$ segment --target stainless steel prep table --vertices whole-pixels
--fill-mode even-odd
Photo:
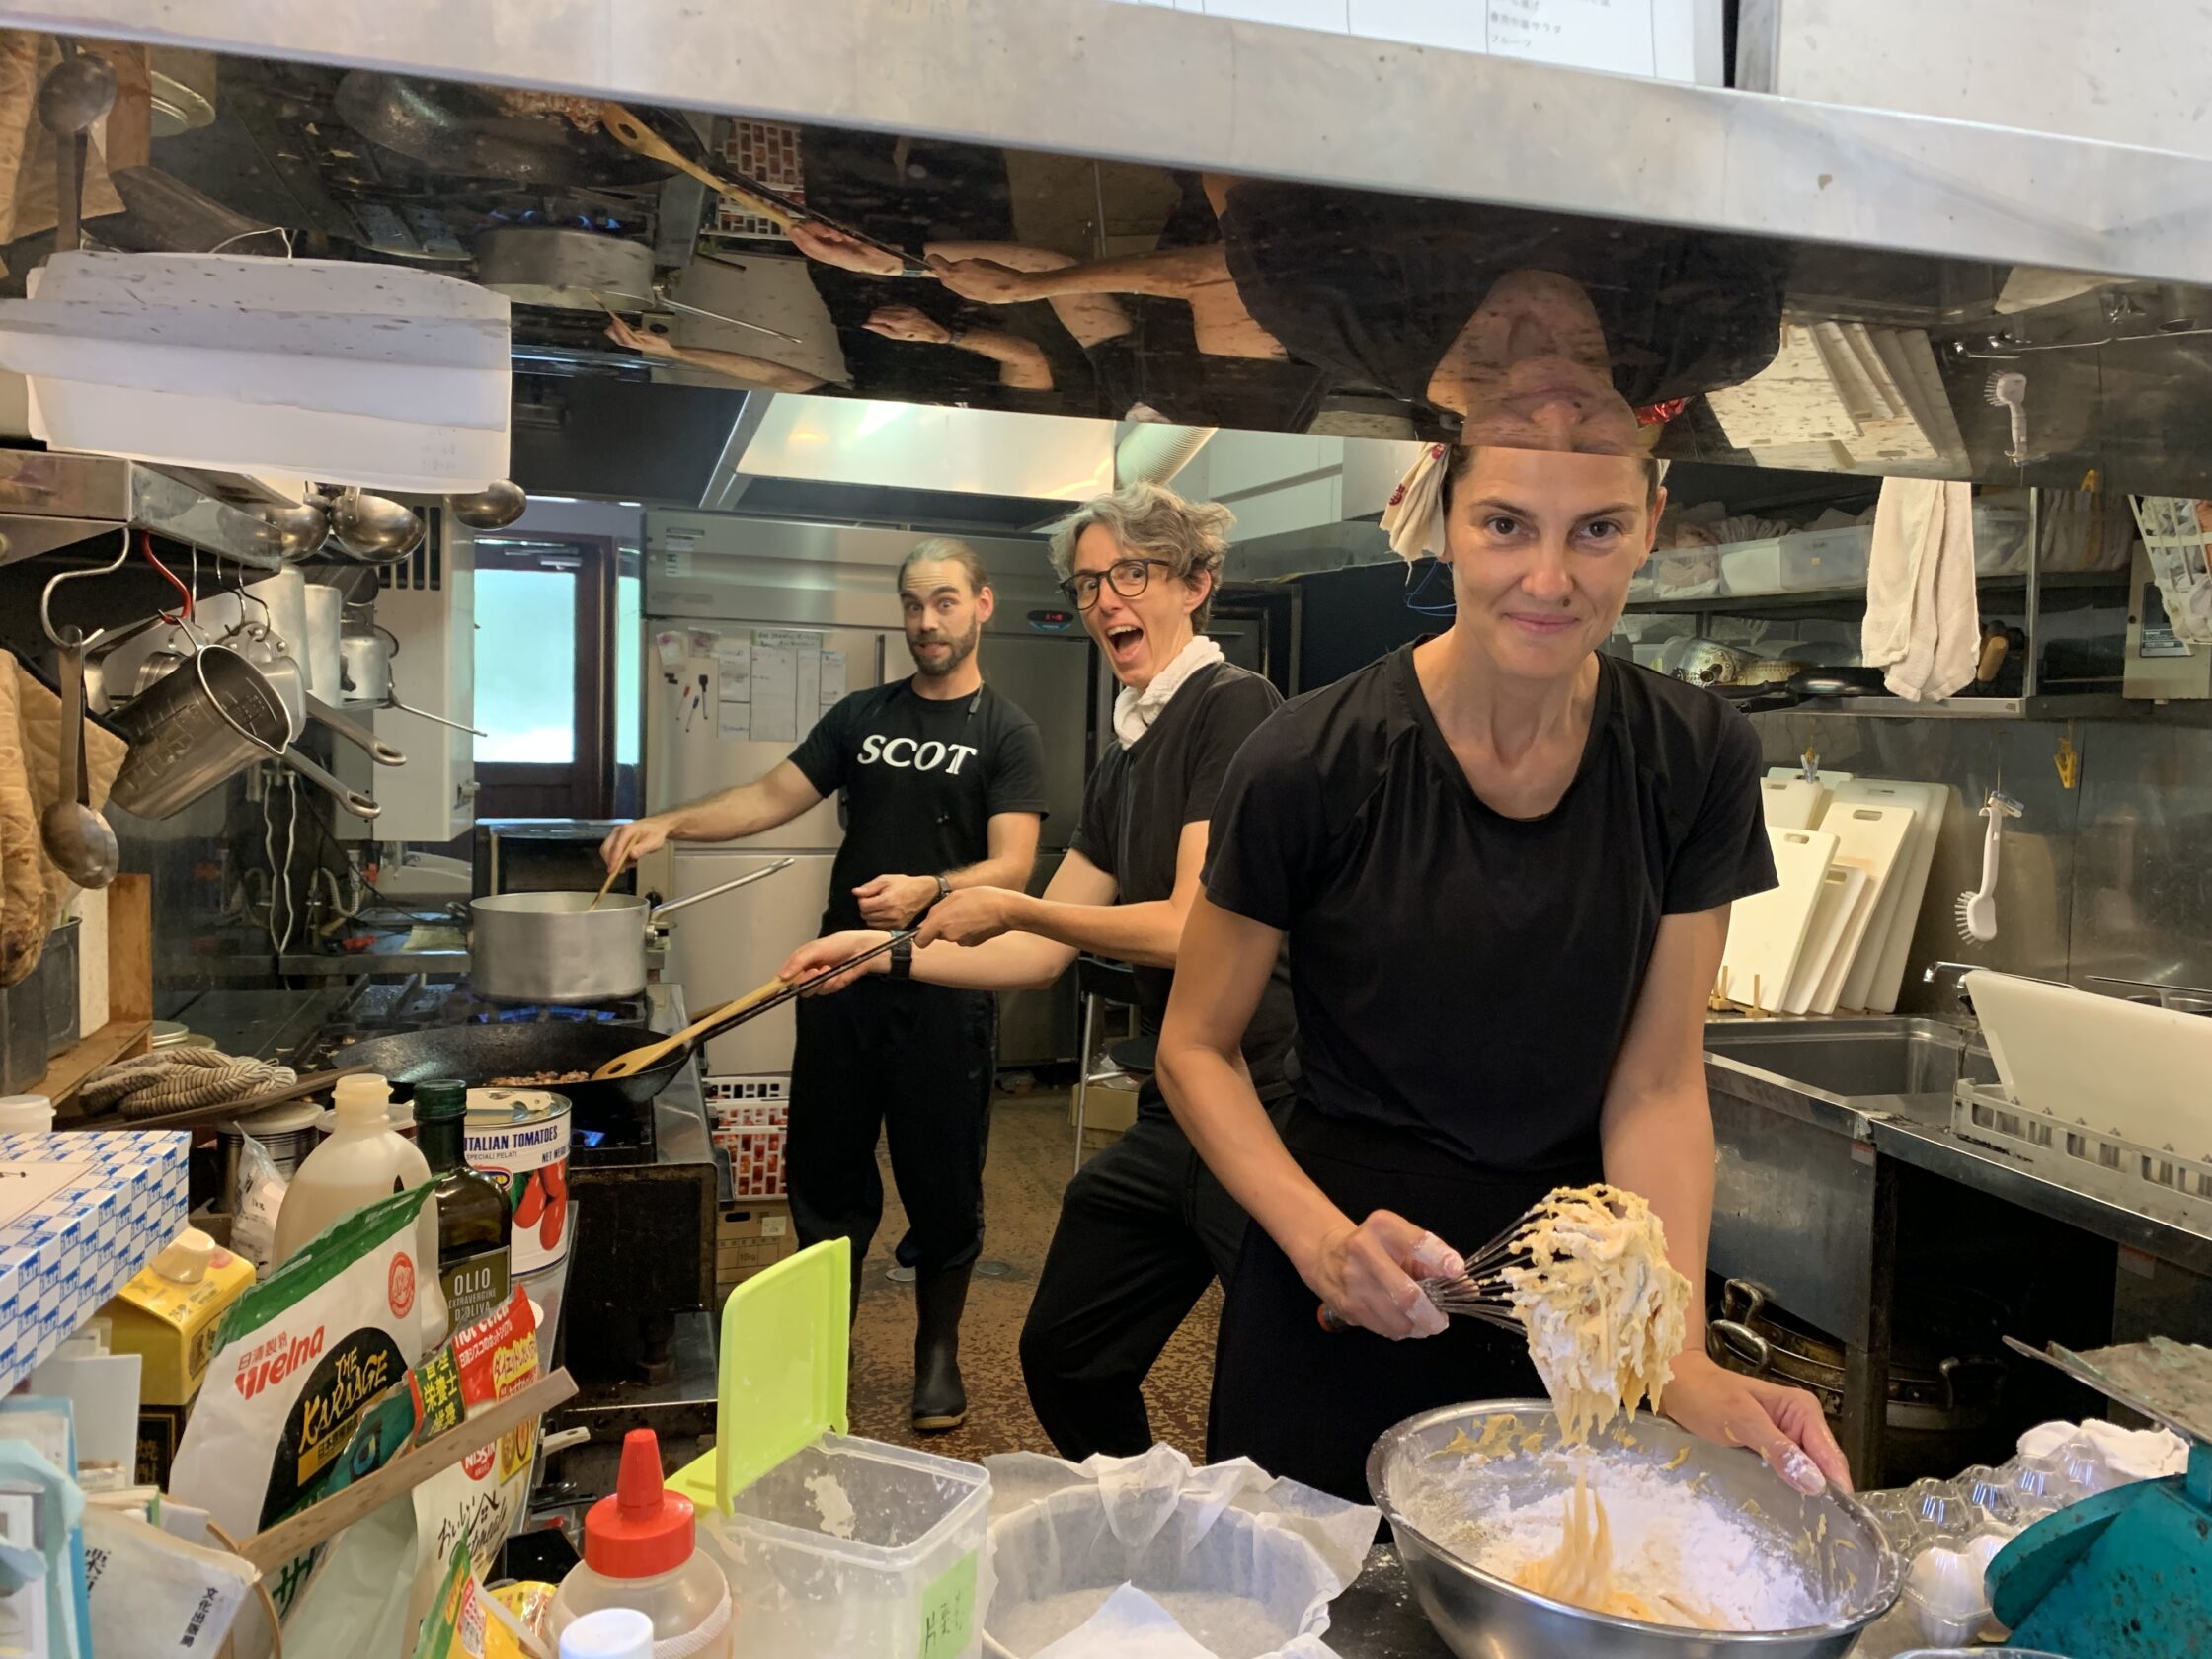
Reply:
[[[1711,1265],[1716,1275],[1753,1279],[1773,1292],[1778,1304],[1842,1340],[1846,1350],[1845,1408],[1838,1435],[1857,1471],[1880,1468],[1900,1294],[1916,1290],[1912,1241],[1949,1232],[1957,1250],[1992,1273],[2065,1289],[2070,1343],[2130,1339],[2157,1331],[2202,1341],[2212,1329],[2212,1206],[2163,1198],[2156,1188],[2098,1190],[2095,1176],[2070,1181],[1953,1132],[1949,1077],[1981,1059],[1964,1029],[1936,1021],[1847,1016],[1827,1021],[1718,1021],[1708,1024],[1707,1069],[1718,1154]],[[1938,1077],[1932,1066],[1897,1067],[1888,1081],[1911,1092],[1839,1091],[1795,1080],[1809,1047],[1827,1042],[1836,1053],[1872,1039],[1953,1053],[1952,1072]]]

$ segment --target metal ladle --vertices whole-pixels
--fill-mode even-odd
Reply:
[[[119,868],[119,849],[113,828],[90,806],[85,742],[84,641],[80,629],[69,627],[60,641],[58,671],[62,700],[62,723],[58,743],[59,790],[56,799],[41,812],[40,832],[45,852],[62,874],[84,889],[102,889],[112,881]]]
[[[56,252],[73,251],[81,246],[82,194],[89,149],[89,131],[112,108],[118,86],[114,69],[102,55],[80,51],[73,40],[61,40],[62,61],[42,79],[36,96],[40,119],[56,141]]]
[[[330,514],[331,529],[345,549],[371,562],[388,562],[403,558],[421,544],[427,529],[422,519],[403,504],[381,496],[363,495],[357,487],[349,487],[338,499]]]
[[[460,522],[472,528],[497,529],[506,527],[521,517],[527,508],[527,496],[516,484],[507,480],[495,480],[482,491],[446,497],[446,507]]]

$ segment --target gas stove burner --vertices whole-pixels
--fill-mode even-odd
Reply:
[[[484,1008],[469,1015],[469,1023],[531,1023],[536,1022],[618,1023],[630,1020],[633,1010],[626,1004],[621,1006],[525,1004],[510,1006],[503,1005]]]

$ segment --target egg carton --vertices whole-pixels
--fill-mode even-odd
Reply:
[[[1936,1648],[1965,1646],[1988,1632],[1993,1612],[1983,1584],[1989,1564],[2012,1538],[2041,1519],[2080,1500],[2141,1477],[2146,1459],[2178,1467],[2187,1451],[2179,1438],[2162,1432],[2128,1432],[2103,1423],[2079,1425],[2060,1423],[2037,1426],[2021,1436],[2020,1451],[2001,1465],[1973,1465],[1951,1480],[1922,1479],[1908,1488],[1864,1494],[1859,1500],[1878,1522],[1905,1566],[1906,1584],[1898,1615],[1919,1639]]]
[[[2155,1147],[2020,1107],[2002,1087],[1961,1080],[1953,1091],[1952,1130],[1963,1139],[1999,1149],[2052,1178],[2133,1203],[2155,1196],[2163,1214],[2171,1213],[2203,1226],[2212,1227],[2212,1161],[2182,1154],[2170,1147]]]

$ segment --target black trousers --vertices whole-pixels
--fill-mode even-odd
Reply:
[[[1133,1128],[1087,1162],[1070,1182],[1020,1341],[1022,1372],[1033,1407],[1062,1457],[1077,1462],[1095,1453],[1133,1457],[1154,1444],[1141,1385],[1166,1343],[1214,1278],[1232,1274],[1247,1226],[1246,1217],[1198,1157],[1151,1083],[1146,1084]]]
[[[883,1196],[876,1155],[879,1133],[887,1135],[894,1177],[908,1213],[915,1268],[924,1275],[972,1264],[980,1254],[983,1228],[983,1179],[995,1053],[995,995],[874,976],[835,994],[799,1000],[786,1156],[792,1214],[801,1246],[839,1236],[851,1239],[855,1278],[881,1220]]]
[[[1250,1227],[1234,1279],[1230,1282],[1219,1339],[1208,1442],[1209,1461],[1248,1456],[1262,1468],[1358,1502],[1371,1502],[1364,1469],[1370,1449],[1384,1431],[1416,1413],[1452,1404],[1504,1397],[1544,1397],[1541,1383],[1519,1336],[1471,1319],[1455,1319],[1441,1336],[1397,1342],[1358,1329],[1330,1335],[1318,1326],[1316,1298],[1266,1231]],[[1586,1166],[1537,1174],[1499,1174],[1462,1163],[1424,1140],[1381,1126],[1331,1119],[1303,1107],[1286,1124],[1285,1141],[1302,1168],[1355,1222],[1381,1207],[1404,1215],[1462,1251],[1474,1252],[1552,1186],[1596,1180],[1600,1165],[1594,1145]]]

